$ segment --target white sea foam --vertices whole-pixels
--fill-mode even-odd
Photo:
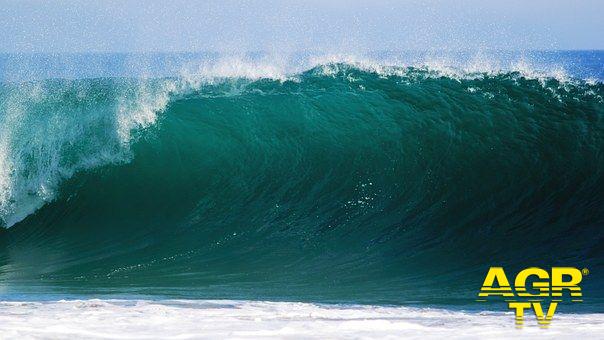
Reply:
[[[136,129],[145,128],[155,124],[159,113],[166,107],[170,99],[170,95],[178,90],[181,82],[166,80],[155,86],[150,86],[146,80],[140,80],[137,85],[133,88],[134,94],[130,96],[123,95],[117,99],[119,103],[116,111],[117,131],[122,144],[126,146],[131,142],[131,132]]]
[[[35,302],[0,302],[0,338],[41,338],[64,339],[85,338],[134,339],[265,338],[305,338],[312,339],[363,338],[371,339],[426,338],[436,339],[451,338],[542,338],[561,339],[596,338],[604,334],[604,314],[556,314],[550,328],[542,329],[527,320],[523,329],[515,329],[513,314],[505,312],[470,312],[425,308],[354,305],[326,305],[307,303],[215,300],[73,300],[69,301]]]

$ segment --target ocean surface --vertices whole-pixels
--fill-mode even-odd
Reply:
[[[215,53],[147,54],[0,55],[0,322],[0,332],[7,336],[118,337],[126,331],[152,338],[159,335],[260,337],[265,336],[427,336],[515,336],[513,317],[504,304],[479,304],[475,300],[489,266],[503,266],[510,274],[526,267],[570,266],[590,269],[582,284],[584,303],[560,305],[548,336],[576,337],[572,325],[580,322],[583,336],[603,334],[604,320],[604,51],[514,52],[492,51],[488,52],[385,52],[362,55],[313,53],[220,55]],[[140,314],[167,326],[178,320],[183,326],[177,333],[142,326]],[[116,318],[114,328],[89,328],[103,318]],[[71,321],[54,326],[48,319],[58,314]],[[523,335],[545,336],[537,326]]]

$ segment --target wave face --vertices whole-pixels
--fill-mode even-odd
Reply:
[[[604,203],[604,86],[601,82],[566,81],[511,72],[452,75],[425,68],[374,68],[342,63],[330,63],[280,79],[226,75],[197,82],[182,78],[49,80],[1,85],[0,144],[0,218],[7,229],[0,231],[0,278],[5,287],[50,287],[53,291],[84,292],[125,292],[212,297],[371,302],[464,303],[473,299],[489,266],[499,265],[512,270],[528,266],[587,266],[593,274],[584,282],[586,304],[602,301]]]

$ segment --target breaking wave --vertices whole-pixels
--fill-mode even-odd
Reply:
[[[309,69],[289,73],[272,64],[251,65],[234,60],[205,65],[176,77],[136,78],[51,79],[27,82],[4,82],[0,87],[0,222],[6,229],[0,232],[0,281],[96,291],[129,288],[137,292],[169,294],[192,290],[204,297],[346,300],[381,302],[461,300],[471,297],[488,267],[497,264],[513,267],[563,264],[602,270],[603,251],[604,195],[604,86],[600,81],[575,79],[561,72],[535,73],[521,63],[506,71],[482,67],[462,69],[431,65],[402,67],[337,57],[315,60]],[[601,282],[594,273],[585,288],[596,303],[602,296]]]

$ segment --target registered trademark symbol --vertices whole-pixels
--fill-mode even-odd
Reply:
[[[584,276],[588,275],[590,272],[587,268],[583,268],[582,271],[581,271]]]

